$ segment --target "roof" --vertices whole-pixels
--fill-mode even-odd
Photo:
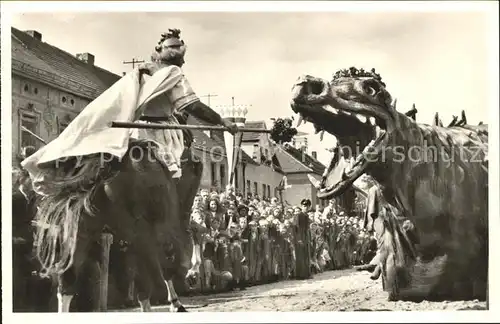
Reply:
[[[13,73],[19,74],[56,87],[60,87],[67,91],[80,96],[88,98],[93,100],[122,77],[92,64],[89,64],[78,59],[75,56],[45,42],[41,41],[22,31],[12,27],[12,69]]]
[[[241,159],[242,162],[248,164],[259,165],[259,163],[258,163],[244,151],[245,150],[240,149]]]
[[[194,147],[200,150],[204,150],[216,154],[222,153],[222,154],[226,155],[226,151],[224,138],[222,134],[217,132],[211,133],[211,137],[207,135],[202,131],[198,130],[193,130],[194,142]],[[241,160],[242,162],[247,164],[260,165],[253,160],[250,156],[241,149],[240,148]],[[188,124],[193,125],[209,125],[209,124],[191,115],[188,120]],[[217,149],[213,149],[217,147]]]
[[[242,142],[250,142],[259,141],[261,134],[262,133],[244,133],[243,135]],[[245,123],[245,127],[248,128],[252,128],[267,129],[264,121],[246,121]]]
[[[223,138],[221,138],[215,134],[212,134],[212,136],[209,136],[200,130],[192,130],[193,135],[194,137],[194,141],[193,146],[198,149],[203,150],[209,153],[212,153],[217,155],[222,153],[224,155],[226,154],[225,143]],[[194,125],[206,125],[208,124],[193,116],[190,116],[188,119],[187,124]]]
[[[282,169],[285,173],[314,173],[320,175],[322,175],[325,169],[325,167],[322,163],[315,159],[311,156],[297,149],[290,145],[286,144],[282,146],[278,146],[278,148],[276,151],[276,155],[279,161],[280,165]]]

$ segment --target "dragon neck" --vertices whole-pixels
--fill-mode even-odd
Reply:
[[[399,201],[404,209],[409,213],[413,210],[412,201],[412,179],[413,171],[418,167],[420,168],[424,163],[428,164],[433,162],[427,160],[422,156],[422,152],[426,146],[426,137],[430,134],[423,131],[425,130],[412,119],[398,112],[395,115],[395,129],[389,135],[386,153],[384,157],[384,161],[379,168],[375,168],[374,173],[374,177],[386,188],[390,188],[391,196],[398,197]],[[433,170],[432,165],[426,168],[427,174]]]

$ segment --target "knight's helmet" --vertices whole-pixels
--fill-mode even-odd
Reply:
[[[185,63],[184,57],[186,50],[186,46],[183,40],[180,39],[180,35],[181,31],[178,29],[169,29],[169,31],[161,34],[161,38],[156,47],[151,57],[153,62],[159,62],[181,66]]]

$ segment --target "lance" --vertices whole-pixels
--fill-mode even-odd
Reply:
[[[110,123],[110,127],[115,128],[127,128],[150,129],[165,129],[188,130],[197,130],[204,131],[208,130],[217,131],[228,131],[229,129],[223,126],[192,125],[172,124],[151,123],[131,122],[119,122],[115,121]],[[246,128],[242,127],[237,129],[238,132],[265,133],[271,133],[271,130],[256,128]]]
[[[27,133],[28,133],[34,137],[39,141],[44,144],[47,144],[45,140],[25,127],[26,126],[21,126],[22,131],[26,132]]]

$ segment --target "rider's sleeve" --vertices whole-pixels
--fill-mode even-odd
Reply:
[[[179,80],[175,86],[169,91],[169,97],[172,103],[175,110],[179,112],[183,110],[187,106],[199,100],[186,78],[182,73],[182,71],[180,68],[172,69],[172,74],[179,74],[180,76]]]

